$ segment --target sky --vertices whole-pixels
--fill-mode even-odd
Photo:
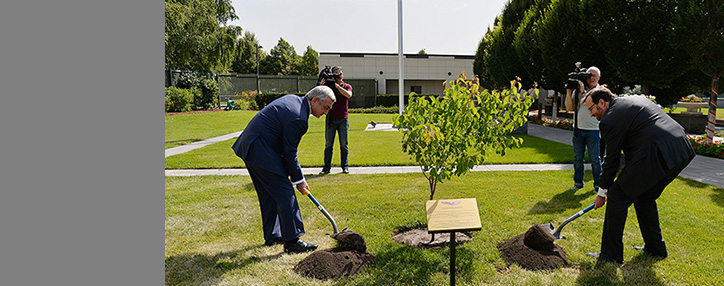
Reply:
[[[293,46],[298,54],[302,55],[308,45],[318,52],[393,53],[398,53],[398,1],[392,0],[257,0],[231,0],[239,19],[228,24],[239,26],[245,31],[253,32],[262,46],[262,50],[268,53],[282,38]],[[423,48],[429,54],[462,55],[474,55],[479,42],[509,0],[402,0],[403,34],[403,53],[416,53]]]

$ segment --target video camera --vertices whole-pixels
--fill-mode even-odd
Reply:
[[[335,88],[336,78],[340,78],[341,74],[341,73],[337,72],[333,72],[331,67],[327,64],[324,69],[321,70],[318,78],[318,82],[321,82],[322,79],[326,80],[325,81],[325,85],[329,86],[331,88]]]
[[[578,89],[579,85],[578,84],[578,80],[583,81],[585,86],[585,84],[587,79],[592,77],[592,74],[588,72],[585,68],[581,68],[581,62],[576,62],[575,65],[576,65],[576,69],[572,72],[568,74],[568,79],[565,84],[565,88],[568,89]]]

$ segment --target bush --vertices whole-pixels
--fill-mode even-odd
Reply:
[[[194,110],[205,110],[212,109],[218,105],[218,98],[219,88],[218,84],[215,80],[206,78],[199,80],[197,88],[201,91],[194,98]]]
[[[303,96],[307,93],[260,93],[255,96],[255,100],[257,105],[259,109],[263,108],[274,100],[288,94],[294,94],[299,96]]]
[[[692,145],[695,152],[700,155],[724,159],[724,142],[714,142],[708,146],[706,143],[706,136],[689,136],[689,139]]]
[[[347,111],[350,113],[385,113],[394,114],[399,112],[399,106],[395,105],[391,107],[378,106],[370,108],[351,108]]]
[[[192,104],[192,110],[203,110],[212,109],[218,105],[218,100],[219,86],[211,73],[201,72],[195,72],[189,71],[181,74],[176,84],[176,87],[184,89],[190,89],[197,88],[200,92],[194,96]]]
[[[242,94],[237,93],[234,95],[233,100],[235,104],[234,110],[259,110],[257,103],[255,99],[257,96],[257,91],[242,91]]]
[[[186,89],[174,87],[167,87],[165,91],[165,112],[183,112],[192,110],[192,103],[196,94],[201,94],[197,89]]]

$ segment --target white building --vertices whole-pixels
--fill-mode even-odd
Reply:
[[[456,79],[463,71],[468,79],[474,78],[473,67],[474,55],[440,55],[404,54],[404,93],[407,94],[413,91],[418,94],[442,94],[445,82]],[[399,88],[399,58],[397,53],[384,54],[380,53],[343,53],[319,52],[319,64],[320,70],[326,66],[339,66],[343,68],[345,80],[376,80],[376,94],[398,94]]]

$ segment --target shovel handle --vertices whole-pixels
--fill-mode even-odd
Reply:
[[[309,191],[307,195],[323,214],[330,222],[333,226],[334,234],[339,233],[338,228],[335,221],[332,217],[326,210],[314,197]]]
[[[574,220],[593,209],[595,207],[595,203],[594,203],[565,220],[555,231],[553,235],[557,237],[560,237],[560,233],[563,227],[569,223],[570,222]]]

